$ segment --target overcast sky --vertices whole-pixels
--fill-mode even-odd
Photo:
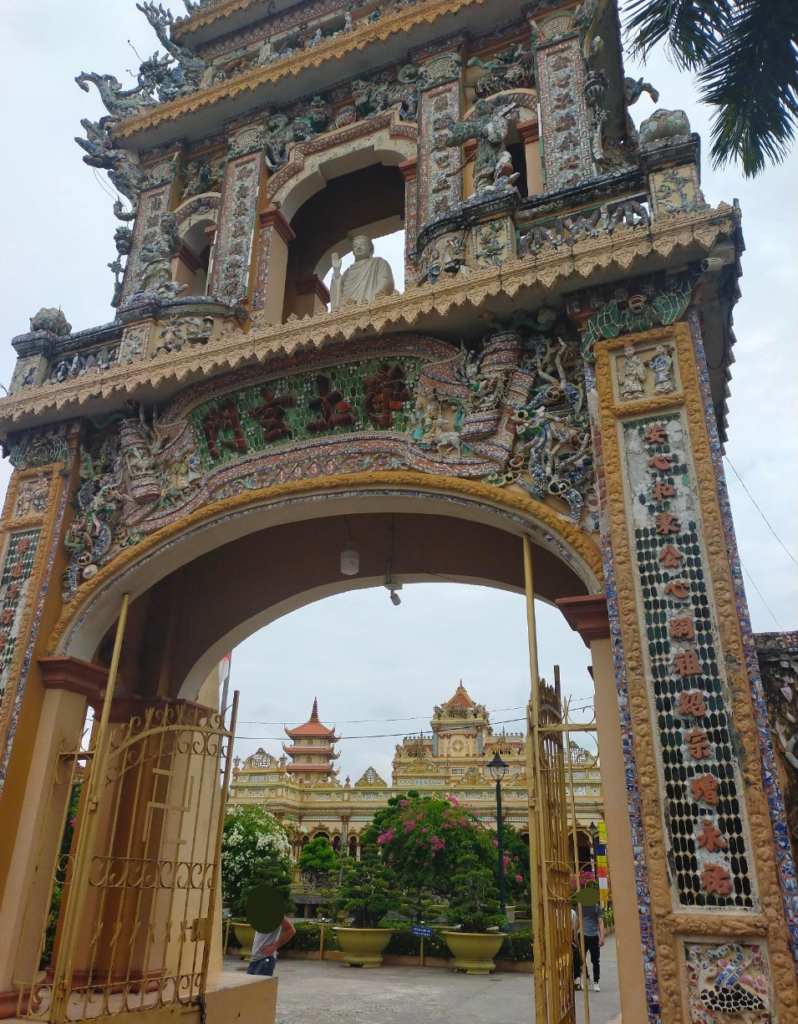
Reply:
[[[128,85],[139,61],[127,41],[144,57],[159,45],[133,0],[4,0],[0,61],[0,124],[3,138],[1,255],[3,294],[0,381],[10,382],[15,356],[9,342],[41,306],[61,305],[75,330],[111,321],[113,235],[116,225],[106,176],[85,166],[73,137],[81,133],[80,118],[98,119],[104,112],[95,91],[85,95],[72,80],[81,71],[111,72]],[[517,718],[524,703],[529,688],[523,599],[486,588],[442,584],[407,587],[396,609],[384,590],[350,593],[300,610],[249,638],[233,654],[232,682],[243,693],[237,753],[251,754],[261,743],[243,737],[280,737],[282,724],[305,721],[317,694],[323,720],[348,736],[410,732],[427,725],[432,706],[450,697],[461,677],[474,698],[496,712],[494,721]],[[734,169],[718,173],[704,166],[703,185],[708,202],[741,200],[746,245],[742,297],[735,314],[736,347],[731,386],[728,456],[792,557],[798,558],[797,385],[794,314],[796,263],[798,157],[788,163],[749,183]],[[761,631],[798,628],[798,573],[731,471],[729,482],[754,628]],[[547,676],[556,661],[563,667],[564,687],[579,699],[590,692],[586,649],[553,609],[540,609],[540,664]],[[691,78],[674,70],[659,53],[643,71],[627,65],[627,73],[643,74],[660,90],[662,107],[685,109],[709,151],[708,112],[696,103]],[[371,763],[387,780],[396,737],[342,742],[341,775],[356,779]],[[638,124],[654,107],[645,95],[632,111]],[[0,484],[4,491],[10,469],[0,465]],[[262,740],[264,747],[279,754],[278,740]],[[184,13],[179,0],[171,0],[174,14]]]

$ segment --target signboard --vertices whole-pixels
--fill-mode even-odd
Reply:
[[[411,935],[425,939],[430,939],[433,935],[433,928],[424,926],[412,925],[411,928]]]

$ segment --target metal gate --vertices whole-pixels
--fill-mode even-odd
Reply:
[[[228,728],[223,714],[199,705],[153,700],[143,713],[120,723],[109,720],[118,653],[116,649],[102,714],[89,747],[60,751],[50,789],[53,808],[64,808],[64,786],[80,785],[80,799],[70,848],[48,863],[40,858],[29,902],[33,926],[40,923],[38,955],[25,955],[27,977],[14,977],[19,993],[18,1015],[59,1024],[121,1013],[167,1007],[201,1006],[205,991],[213,923],[218,900],[221,832],[229,781],[238,696],[234,696]],[[121,615],[117,641],[120,646],[125,615]],[[59,815],[63,834],[68,811]],[[53,946],[48,965],[46,946]]]
[[[535,945],[535,995],[536,1017],[539,1024],[575,1024],[575,1007],[572,971],[572,934],[571,883],[573,872],[569,862],[567,827],[568,815],[565,781],[565,751],[563,731],[563,710],[558,677],[553,688],[540,679],[528,711],[528,763],[531,767],[530,855],[532,860],[534,941]]]

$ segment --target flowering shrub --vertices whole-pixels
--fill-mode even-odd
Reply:
[[[394,869],[399,885],[405,893],[404,913],[415,919],[426,916],[430,901],[448,901],[455,895],[456,889],[453,879],[464,857],[472,854],[479,865],[495,878],[496,868],[496,853],[490,833],[472,810],[462,805],[453,797],[422,796],[410,790],[405,796],[392,798],[386,807],[377,813],[362,840],[364,848],[371,846],[379,850],[384,861]]]
[[[290,898],[291,872],[291,844],[287,830],[272,814],[257,806],[233,805],[225,818],[222,842],[222,895],[224,903],[235,917],[245,917],[247,895],[255,886],[266,883],[276,886],[283,895],[287,910],[294,908]]]

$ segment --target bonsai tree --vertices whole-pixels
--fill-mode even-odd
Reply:
[[[304,847],[298,861],[298,865],[301,872],[309,874],[313,882],[317,884],[323,881],[339,867],[339,858],[331,846],[326,836],[317,836]]]
[[[251,890],[258,885],[266,883],[276,886],[284,898],[287,910],[294,909],[290,894],[291,879],[290,841],[288,832],[275,816],[257,806],[233,805],[225,818],[222,841],[221,879],[223,901],[234,917],[243,918],[246,912],[246,901]]]
[[[385,915],[400,908],[401,894],[394,871],[388,867],[375,851],[365,851],[365,857],[360,861],[347,857],[344,863],[343,875],[332,904],[333,910],[339,919],[351,917],[351,928],[377,928]]]
[[[453,894],[450,898],[447,919],[451,925],[461,924],[463,932],[484,933],[490,929],[502,927],[506,922],[501,912],[498,890],[494,880],[494,873],[480,858],[476,850],[465,850],[460,859],[452,879]]]

